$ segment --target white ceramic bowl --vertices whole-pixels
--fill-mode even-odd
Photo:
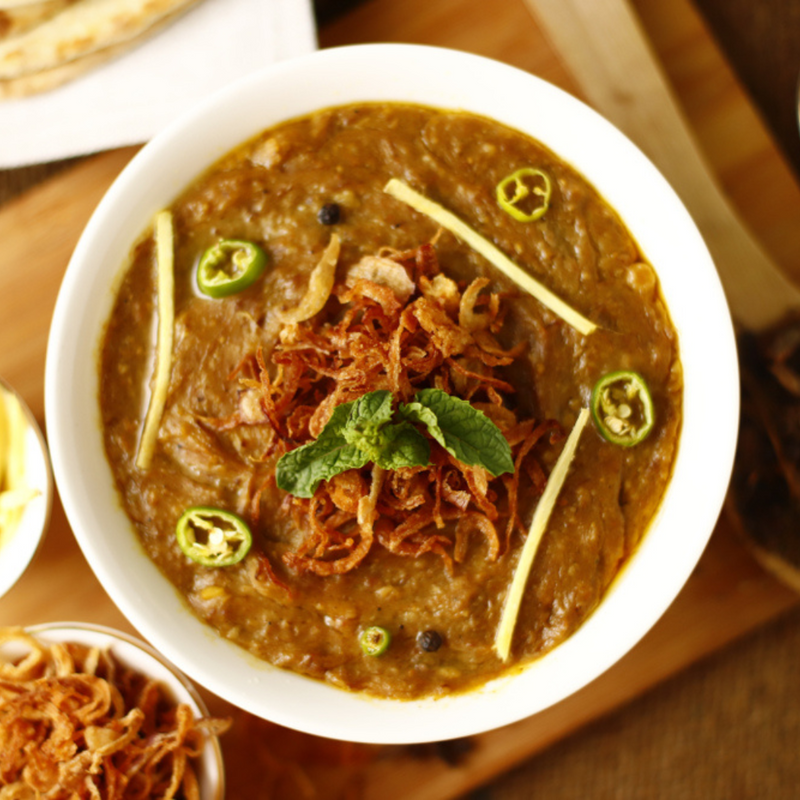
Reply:
[[[208,716],[208,710],[194,687],[180,672],[147,644],[125,633],[102,626],[72,622],[57,622],[31,626],[25,630],[40,642],[47,644],[71,642],[110,651],[120,663],[158,681],[175,702],[188,704],[196,717]],[[201,800],[223,800],[225,795],[224,784],[224,773],[221,749],[217,737],[209,737],[195,766],[197,773]],[[7,643],[2,647],[5,657],[13,657],[18,654],[13,652],[16,643]]]
[[[37,495],[27,502],[17,523],[13,529],[0,531],[0,597],[7,593],[25,572],[40,546],[49,522],[52,502],[52,476],[48,451],[44,438],[33,415],[19,394],[7,383],[0,379],[0,391],[19,402],[24,420],[24,470],[26,487],[36,490]]]
[[[79,242],[61,288],[51,330],[46,371],[46,409],[54,470],[65,509],[82,549],[106,590],[139,631],[198,683],[248,711],[287,726],[323,736],[378,743],[431,741],[473,734],[519,720],[557,702],[593,680],[627,652],[661,616],[685,583],[703,550],[719,514],[730,475],[737,429],[739,385],[732,325],[717,274],[698,231],[674,192],[650,162],[610,124],[572,97],[529,74],[484,58],[441,49],[403,45],[369,45],[321,51],[253,74],[216,95],[156,137],[129,164],[101,202]],[[648,535],[599,608],[573,637],[517,676],[500,680],[472,693],[433,701],[407,702],[381,701],[349,693],[264,664],[201,624],[144,553],[121,509],[103,451],[98,412],[97,350],[102,328],[111,308],[115,282],[133,244],[157,212],[218,157],[270,125],[326,106],[365,100],[407,101],[480,113],[533,135],[582,172],[618,211],[658,273],[679,336],[685,381],[683,436],[668,494]]]

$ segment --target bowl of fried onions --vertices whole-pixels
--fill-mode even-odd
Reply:
[[[108,628],[71,622],[36,626],[31,628],[9,627],[0,629],[0,780],[3,797],[93,798],[181,798],[185,800],[220,800],[224,795],[224,771],[217,735],[228,729],[228,720],[211,718],[200,696],[187,680],[150,647],[132,637]]]

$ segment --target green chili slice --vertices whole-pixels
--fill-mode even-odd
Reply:
[[[183,553],[197,563],[209,567],[222,567],[234,565],[244,558],[252,545],[252,534],[247,524],[236,514],[217,508],[202,506],[195,506],[186,510],[178,521],[176,528],[176,539]]]
[[[534,167],[525,167],[514,172],[502,180],[496,187],[497,200],[500,207],[515,219],[522,222],[531,222],[539,219],[548,211],[552,190],[552,186],[549,176],[544,172]],[[541,203],[536,203],[533,208],[529,208],[530,203],[523,204],[532,194],[541,198]],[[541,180],[542,186],[537,179]]]
[[[254,283],[264,271],[267,260],[266,254],[262,248],[250,241],[231,239],[222,239],[203,253],[197,268],[197,283],[201,292],[212,298],[223,298],[242,291]]]
[[[644,440],[653,428],[655,418],[653,401],[647,384],[639,374],[631,371],[616,371],[606,375],[599,380],[593,389],[590,406],[595,423],[602,436],[608,441],[621,446],[633,446]]]
[[[391,642],[391,634],[387,629],[379,626],[372,626],[363,630],[359,636],[359,643],[364,654],[373,657],[382,655],[388,648]]]

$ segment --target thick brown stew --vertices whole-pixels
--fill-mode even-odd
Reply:
[[[579,174],[529,137],[478,116],[399,104],[365,104],[329,109],[275,127],[222,159],[185,191],[172,206],[175,230],[175,324],[171,380],[154,456],[146,471],[134,465],[153,369],[156,269],[153,237],[149,233],[135,248],[108,324],[102,351],[100,400],[107,453],[124,505],[148,554],[187,599],[194,612],[222,635],[276,665],[377,697],[410,698],[464,691],[532,660],[567,638],[592,612],[648,527],[669,482],[681,425],[682,380],[677,341],[654,274],[619,218]],[[275,466],[280,455],[315,439],[334,405],[376,389],[391,389],[399,404],[424,387],[440,387],[484,410],[513,445],[516,473],[498,477],[461,465],[431,441],[432,467],[385,472],[367,548],[356,507],[376,477],[371,463],[322,483],[311,500],[290,496],[275,485]],[[638,372],[650,387],[656,422],[647,439],[629,448],[610,443],[588,424],[531,569],[507,664],[492,649],[501,610],[543,483],[598,378],[620,369]],[[383,191],[390,178],[398,178],[457,215],[597,326],[589,336],[576,331],[436,222]],[[251,525],[254,541],[246,558],[231,567],[207,568],[187,558],[176,543],[176,525],[186,508],[201,505],[235,511]],[[254,241],[267,252],[269,266],[253,285],[224,299],[211,299],[197,292],[194,273],[201,253],[222,238]],[[552,190],[547,212],[533,222],[520,222],[497,204],[496,186],[523,166],[548,174]],[[341,242],[333,292],[321,313],[292,327],[286,315],[298,305],[333,233]],[[378,268],[368,285],[346,280],[355,264],[374,254],[398,263],[413,282],[411,296],[389,298]],[[358,638],[371,625],[389,630],[392,643],[379,657],[364,654]],[[330,344],[349,324],[347,347],[367,335],[358,369]],[[468,325],[458,316],[469,293]],[[352,569],[329,566],[350,557]]]

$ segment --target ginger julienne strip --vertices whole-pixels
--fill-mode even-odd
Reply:
[[[465,242],[511,279],[582,334],[587,335],[593,332],[597,326],[578,312],[513,262],[494,245],[451,212],[413,189],[398,179],[392,178],[383,189],[390,195],[404,202],[421,213],[425,214]]]
[[[158,304],[158,327],[155,377],[144,426],[137,453],[136,466],[145,471],[149,466],[152,459],[168,391],[172,357],[174,313],[174,237],[172,217],[170,211],[162,211],[156,216],[155,229],[157,264]]]
[[[589,409],[583,407],[551,474],[538,504],[505,601],[495,640],[495,649],[499,657],[505,662],[509,658],[512,638],[525,586],[539,546],[559,493],[565,480],[582,432],[589,417]]]

